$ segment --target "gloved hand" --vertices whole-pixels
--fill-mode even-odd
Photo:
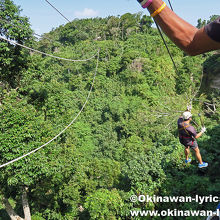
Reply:
[[[141,5],[144,9],[145,8],[149,7],[152,2],[152,0],[137,0]]]
[[[204,133],[206,132],[206,128],[204,127],[202,127],[201,132]]]

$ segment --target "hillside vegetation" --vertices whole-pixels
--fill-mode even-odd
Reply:
[[[0,219],[9,219],[4,206],[8,200],[19,217],[24,217],[21,196],[27,194],[33,220],[114,219],[131,219],[130,210],[165,210],[169,209],[190,210],[215,210],[217,204],[212,202],[202,203],[143,203],[130,201],[130,195],[181,196],[220,196],[220,124],[219,90],[214,86],[210,86],[210,75],[216,76],[220,71],[220,54],[216,52],[194,57],[188,57],[166,38],[166,40],[178,68],[178,74],[175,70],[157,30],[152,27],[152,19],[145,15],[128,13],[118,17],[113,17],[75,20],[48,33],[40,40],[35,39],[27,18],[20,16],[20,11],[11,0],[3,0],[0,4],[0,31],[2,36],[25,45],[56,56],[77,60],[90,58],[95,55],[93,59],[83,62],[71,62],[50,57],[11,44],[4,40],[0,39],[0,163],[3,164],[35,149],[49,141],[65,128],[77,115],[84,104],[89,93],[97,67],[97,72],[92,92],[84,109],[75,122],[55,140],[35,153],[0,169]],[[202,114],[207,131],[198,141],[204,161],[209,163],[209,167],[203,172],[199,171],[194,157],[191,165],[184,165],[184,147],[179,143],[176,123],[178,118],[192,100],[192,112],[200,132],[201,124],[197,113]],[[185,217],[184,219],[201,219],[201,217]],[[168,217],[156,217],[153,219],[171,219]],[[200,89],[200,83],[203,75],[203,83]]]

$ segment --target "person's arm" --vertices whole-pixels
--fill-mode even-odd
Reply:
[[[202,131],[198,133],[195,137],[197,139],[202,136],[203,132]]]
[[[154,18],[157,23],[168,37],[180,48],[188,54],[193,56],[194,55],[202,54],[203,53],[214,50],[220,49],[220,43],[211,39],[206,33],[204,29],[204,27],[200,29],[198,29],[187,22],[185,21],[177,15],[167,6],[158,14]],[[164,1],[160,0],[154,0],[151,4],[148,8],[148,9],[150,13],[151,14],[159,8],[160,8]]]
[[[206,130],[206,128],[204,126],[202,129],[195,137],[197,139],[202,136],[202,135]]]

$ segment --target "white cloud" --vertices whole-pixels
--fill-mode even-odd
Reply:
[[[81,17],[79,18],[88,17],[94,17],[98,16],[98,11],[93,10],[93,9],[86,8],[82,11],[75,11],[74,14],[76,17]]]

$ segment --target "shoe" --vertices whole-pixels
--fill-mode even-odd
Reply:
[[[208,163],[203,162],[203,164],[199,164],[198,166],[199,168],[203,168],[208,166]]]
[[[185,162],[186,164],[191,162],[191,158],[190,157],[187,161],[185,158]]]

